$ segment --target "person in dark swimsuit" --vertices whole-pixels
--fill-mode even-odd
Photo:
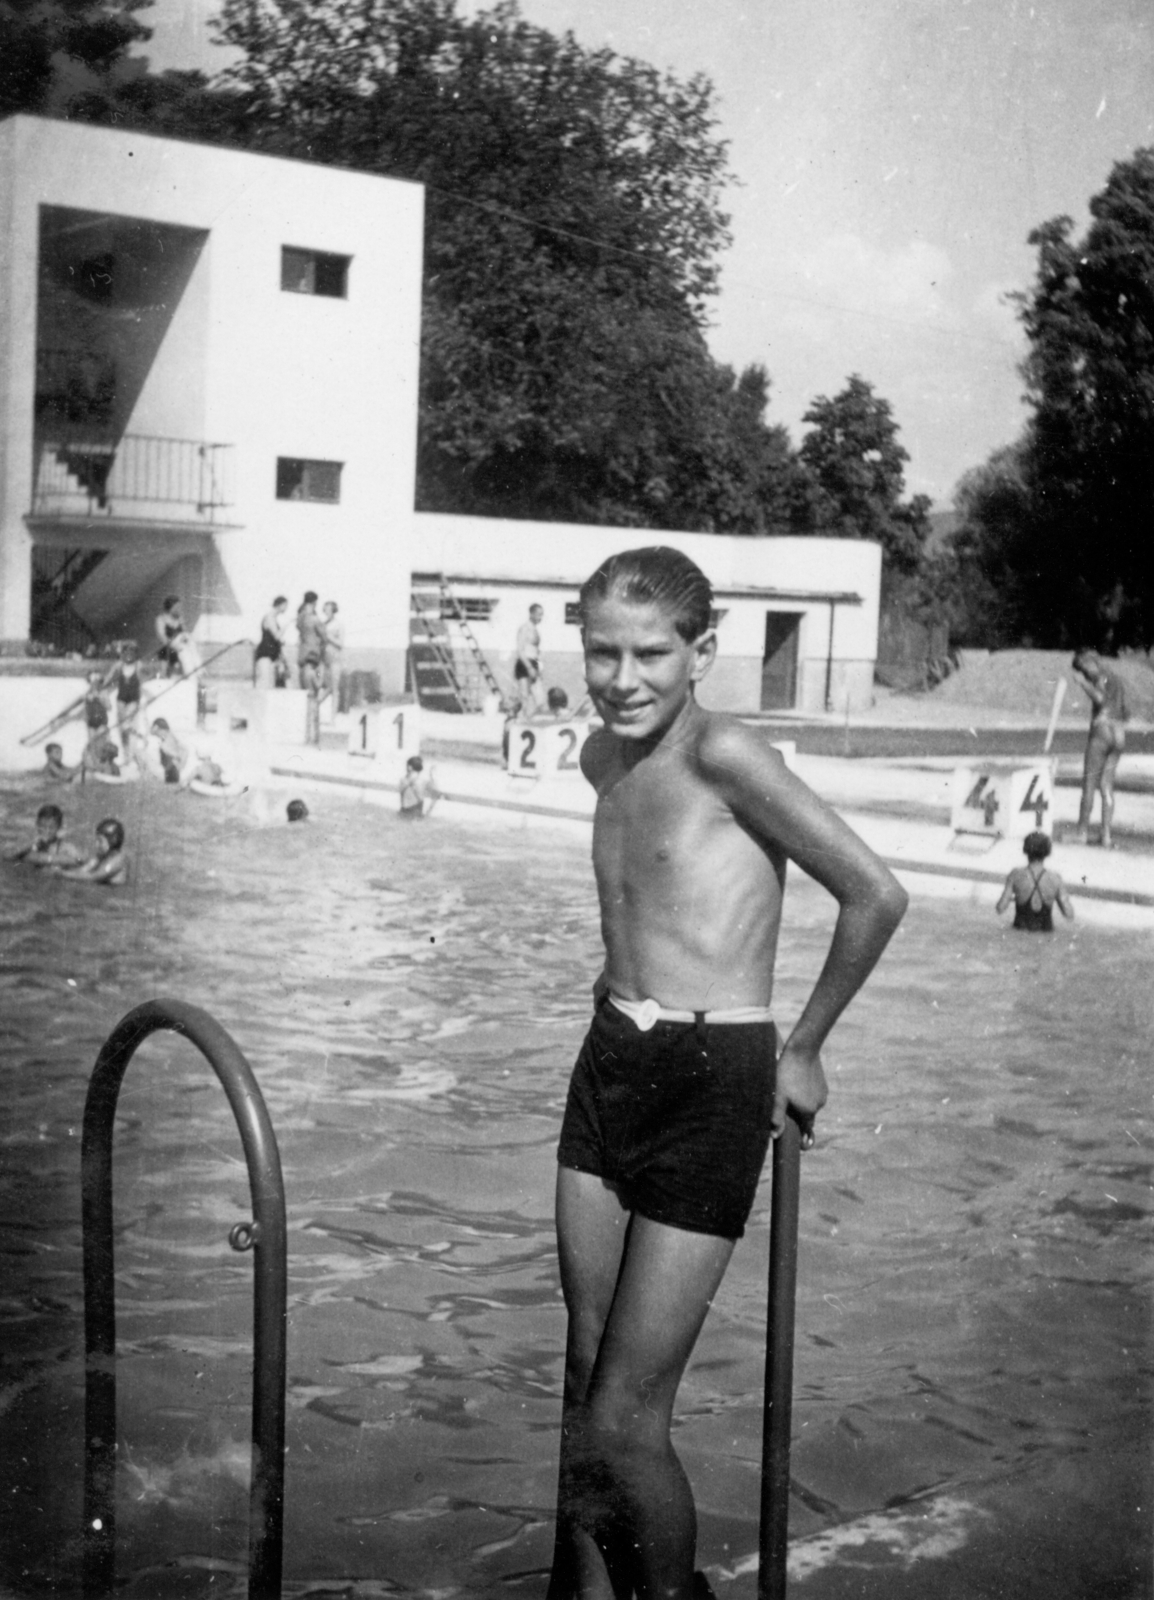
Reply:
[[[105,680],[105,688],[115,689],[115,702],[117,729],[125,761],[135,761],[137,756],[137,743],[140,737],[138,722],[141,702],[142,684],[139,667],[139,647],[133,640],[124,644],[120,661]]]
[[[279,594],[273,601],[271,609],[262,619],[260,640],[254,653],[254,679],[257,686],[268,688],[283,686],[287,679],[287,665],[284,655],[285,628],[283,619],[289,603],[285,596]]]
[[[1056,902],[1064,916],[1071,921],[1074,916],[1073,904],[1060,876],[1044,865],[1052,847],[1050,838],[1040,830],[1027,834],[1023,845],[1027,860],[1026,866],[1013,869],[1008,875],[996,908],[1000,915],[1013,900],[1015,906],[1014,929],[1033,932],[1053,932],[1053,907]]]
[[[159,645],[156,658],[166,666],[166,676],[179,675],[183,670],[180,655],[180,650],[190,642],[185,623],[182,617],[179,597],[171,595],[164,599],[161,611],[155,620],[155,629]]]

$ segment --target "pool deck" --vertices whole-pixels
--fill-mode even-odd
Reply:
[[[1023,861],[1020,841],[955,835],[950,828],[950,776],[955,767],[980,759],[991,765],[1016,759],[1005,755],[979,758],[965,752],[974,728],[1020,733],[1019,765],[1041,746],[1035,719],[1013,719],[984,709],[949,707],[950,717],[925,723],[925,747],[936,752],[949,745],[951,731],[959,734],[960,753],[848,758],[797,752],[791,762],[800,776],[826,799],[915,892],[994,904],[1009,870]],[[1055,866],[1069,886],[1080,919],[1117,926],[1154,929],[1154,754],[1127,753],[1116,803],[1114,850],[1069,842],[1077,820],[1081,757],[1067,752],[1055,758]],[[594,795],[578,774],[527,779],[504,772],[490,735],[455,718],[424,713],[424,750],[433,770],[440,814],[524,826],[545,825],[585,831],[591,821]],[[321,791],[333,787],[389,805],[398,788],[398,772],[348,755],[344,749],[270,748],[270,773],[280,783]],[[906,733],[919,725],[891,708],[886,722],[884,707],[875,708],[874,728],[899,727]],[[790,738],[794,730],[775,719],[774,738]],[[822,727],[822,719],[809,718],[796,729]]]

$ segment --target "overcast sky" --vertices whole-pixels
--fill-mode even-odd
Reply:
[[[737,185],[727,194],[734,242],[727,256],[710,340],[717,356],[736,366],[761,361],[772,378],[770,420],[784,423],[798,442],[802,414],[813,396],[834,393],[857,371],[891,402],[910,458],[906,485],[945,506],[961,473],[1016,436],[1024,416],[1017,365],[1024,348],[1003,294],[1029,284],[1034,260],[1025,236],[1040,221],[1065,212],[1085,226],[1088,200],[1103,185],[1113,163],[1154,140],[1154,2],[1146,0],[752,0],[521,0],[529,19],[686,76],[701,69],[713,80]],[[158,0],[141,18],[156,29],[148,52],[155,66],[218,67],[223,53],[208,49],[205,22],[216,0]]]

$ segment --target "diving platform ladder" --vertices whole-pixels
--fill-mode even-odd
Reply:
[[[411,586],[409,654],[413,688],[420,704],[430,709],[458,713],[479,712],[490,695],[501,696],[502,689],[470,625],[465,604],[455,593],[443,573],[413,573]]]

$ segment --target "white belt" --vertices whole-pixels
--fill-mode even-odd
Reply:
[[[701,1013],[664,1007],[652,998],[639,1002],[626,999],[611,992],[608,998],[616,1008],[631,1019],[640,1031],[650,1031],[659,1020],[683,1023],[694,1023],[700,1017],[707,1024],[736,1024],[767,1023],[773,1019],[770,1008],[753,1006],[714,1010]]]

